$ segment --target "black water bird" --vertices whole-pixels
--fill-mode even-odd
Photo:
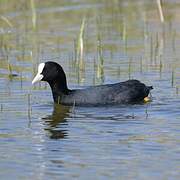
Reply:
[[[151,89],[153,89],[152,86],[147,86],[139,81],[137,80],[130,80],[123,82],[113,84],[109,84],[94,86],[89,87],[85,89],[76,89],[70,90],[67,86],[66,76],[64,71],[62,67],[58,63],[49,61],[50,62],[40,63],[38,67],[38,72],[34,79],[33,78],[32,84],[40,81],[44,81],[48,82],[51,88],[53,97],[55,103],[60,104],[66,105],[85,106],[111,105],[124,104],[132,104],[142,102],[147,99],[147,97]]]

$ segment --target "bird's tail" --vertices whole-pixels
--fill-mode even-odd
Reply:
[[[147,86],[148,90],[152,90],[153,88],[153,86]]]
[[[145,97],[144,98],[144,102],[148,102],[152,100],[152,96],[150,90],[154,89],[153,88],[153,86],[148,86],[146,87],[147,89],[147,96]],[[148,93],[149,95],[150,93],[150,97],[148,97]]]

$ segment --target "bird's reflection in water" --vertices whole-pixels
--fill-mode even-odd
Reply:
[[[54,107],[52,115],[49,115],[42,119],[45,120],[46,126],[45,130],[48,131],[50,139],[59,139],[66,138],[68,135],[68,130],[66,129],[67,123],[67,119],[69,116],[71,108],[66,106],[58,105],[54,105]]]

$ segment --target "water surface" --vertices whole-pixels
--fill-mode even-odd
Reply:
[[[180,24],[180,5],[178,1],[163,1],[163,8],[165,19],[164,24],[160,20],[156,2],[139,0],[133,1],[96,1],[90,0],[84,1],[80,0],[74,1],[45,1],[35,1],[35,12],[34,16],[32,7],[27,1],[13,2],[0,1],[1,18],[0,25],[0,111],[0,173],[1,179],[116,179],[179,179],[180,154],[180,102],[179,98],[180,78]],[[125,106],[89,107],[74,107],[54,106],[50,89],[45,82],[32,87],[31,82],[36,72],[39,62],[52,60],[61,64],[66,71],[69,88],[81,88],[93,85],[118,82],[134,78],[138,79],[149,85],[153,85],[154,89],[152,93],[153,101],[149,103]],[[85,16],[85,23],[83,40],[84,44],[84,50],[82,62],[77,59],[75,52],[81,25]],[[37,22],[33,28],[33,15]]]

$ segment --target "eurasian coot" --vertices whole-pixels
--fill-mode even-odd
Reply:
[[[55,103],[67,105],[73,105],[73,104],[81,106],[85,106],[92,105],[90,106],[102,105],[129,104],[141,102],[147,97],[149,93],[153,86],[147,86],[139,81],[137,80],[130,80],[123,82],[112,84],[101,85],[89,87],[85,89],[78,89],[70,90],[67,86],[66,77],[65,73],[63,69],[57,62],[50,62],[40,63],[38,67],[38,72],[34,79],[33,78],[32,84],[40,81],[44,81],[48,82],[51,88],[53,97]]]

